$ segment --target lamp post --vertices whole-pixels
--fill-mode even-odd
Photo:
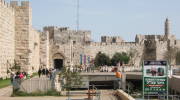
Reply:
[[[71,69],[73,67],[72,54],[73,50],[72,46],[73,48],[72,39],[72,33],[68,31],[69,33],[69,42],[70,54],[70,64],[69,65]]]

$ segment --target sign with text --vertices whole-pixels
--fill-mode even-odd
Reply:
[[[167,77],[167,62],[165,61],[144,61],[143,70],[143,93],[146,94],[163,94],[167,93],[168,88],[167,84],[168,86]]]

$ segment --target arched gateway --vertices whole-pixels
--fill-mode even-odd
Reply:
[[[64,57],[61,53],[57,53],[53,55],[53,65],[55,69],[59,69],[59,70],[63,68],[64,64]]]

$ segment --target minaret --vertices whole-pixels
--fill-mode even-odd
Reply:
[[[166,18],[165,25],[165,36],[167,36],[168,37],[170,33],[170,25],[169,20],[170,19]]]

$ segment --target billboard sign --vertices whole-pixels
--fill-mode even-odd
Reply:
[[[167,69],[168,71],[167,65],[167,61],[144,61],[143,70],[143,93],[144,95],[149,94],[166,94],[168,90],[168,80],[166,79],[168,79],[167,75],[168,77],[167,71],[168,73]]]

